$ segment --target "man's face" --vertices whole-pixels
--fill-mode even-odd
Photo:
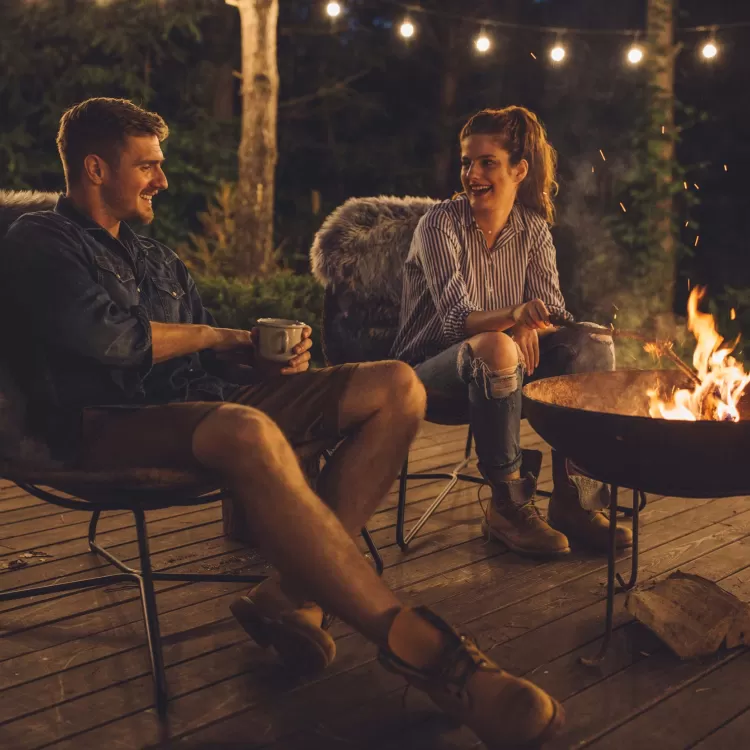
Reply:
[[[159,191],[167,189],[168,183],[162,168],[164,157],[157,136],[126,136],[125,144],[120,153],[119,164],[110,167],[101,188],[102,197],[113,217],[120,221],[135,221],[145,224],[151,223],[154,218],[152,199]]]

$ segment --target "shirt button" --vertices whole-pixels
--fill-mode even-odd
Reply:
[[[121,275],[120,274],[116,274],[116,278],[119,279],[121,279]]]
[[[175,297],[177,296],[177,293],[176,292],[172,292],[172,296]]]
[[[139,288],[138,286],[137,290],[140,294],[141,291],[140,286]]]

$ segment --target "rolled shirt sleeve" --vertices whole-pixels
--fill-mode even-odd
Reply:
[[[573,319],[566,309],[564,298],[560,289],[559,278],[556,262],[556,252],[550,230],[546,222],[542,221],[540,230],[529,252],[529,259],[525,284],[524,301],[529,301],[537,298],[542,300],[550,312],[561,316],[567,319]]]
[[[429,290],[442,324],[442,331],[445,341],[449,344],[457,343],[466,338],[466,319],[470,313],[482,310],[470,299],[465,280],[460,268],[460,242],[448,221],[438,219],[430,222],[421,220],[413,236],[411,254],[420,259]]]
[[[91,266],[73,240],[64,232],[50,226],[36,227],[33,236],[26,237],[25,227],[11,229],[5,239],[2,257],[2,273],[13,282],[8,292],[12,295],[15,309],[30,330],[52,348],[63,349],[112,367],[136,369],[145,376],[152,366],[151,327],[146,311],[138,306],[124,309],[116,304],[105,289],[92,278]]]

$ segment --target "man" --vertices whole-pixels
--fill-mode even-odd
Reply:
[[[608,503],[606,486],[585,477],[560,454],[553,451],[554,489],[546,520],[535,505],[536,484],[541,466],[541,452],[520,450],[521,392],[524,375],[538,377],[615,368],[612,338],[550,327],[550,311],[569,318],[559,286],[554,247],[547,223],[553,223],[556,155],[537,116],[521,107],[482,111],[470,119],[460,134],[462,196],[436,204],[419,220],[405,266],[400,326],[392,355],[414,366],[428,393],[467,403],[480,471],[493,489],[484,529],[514,551],[522,555],[552,557],[568,554],[570,540],[602,552],[608,548],[609,524],[601,511]],[[632,546],[632,533],[627,527],[618,527],[616,542],[619,548]]]
[[[562,723],[562,710],[550,697],[530,683],[506,674],[429,610],[405,608],[374,572],[352,540],[386,493],[401,466],[425,409],[425,393],[410,367],[396,361],[309,371],[310,330],[289,362],[279,370],[258,358],[250,332],[218,328],[202,305],[192,279],[176,255],[159,243],[134,234],[125,221],[152,222],[154,197],[167,187],[161,146],[168,129],[161,118],[126,101],[99,98],[74,106],[63,115],[57,140],[68,187],[54,211],[26,214],[9,229],[0,258],[4,319],[13,339],[12,364],[33,406],[32,418],[58,458],[84,470],[146,467],[205,469],[216,473],[241,504],[260,547],[280,574],[241,597],[232,608],[244,628],[262,645],[272,645],[283,659],[307,673],[325,668],[335,656],[334,642],[323,626],[323,611],[338,616],[380,647],[382,664],[424,691],[450,715],[471,727],[493,747],[508,747],[538,741],[554,734]],[[292,446],[302,452],[338,443],[343,440],[321,475],[316,496],[305,480]],[[219,374],[227,357],[249,363],[232,368],[235,380]]]

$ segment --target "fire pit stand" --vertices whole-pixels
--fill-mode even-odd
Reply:
[[[596,665],[604,656],[611,640],[616,582],[625,592],[635,586],[638,573],[638,534],[639,512],[643,507],[647,493],[669,497],[696,498],[717,498],[750,495],[750,469],[746,458],[750,453],[750,397],[746,396],[739,403],[740,420],[736,422],[671,420],[650,417],[648,394],[652,390],[670,392],[690,385],[683,373],[675,370],[619,370],[610,372],[579,373],[539,380],[524,386],[524,413],[534,430],[553,448],[561,452],[586,474],[611,486],[608,565],[606,631],[599,654],[583,662]],[[632,514],[634,535],[630,576],[627,581],[616,573],[615,537],[618,489],[632,487]]]
[[[599,651],[594,657],[580,657],[581,663],[587,666],[596,666],[603,660],[607,653],[610,643],[613,629],[614,601],[615,594],[619,591],[627,592],[636,585],[638,576],[639,535],[639,510],[646,505],[645,493],[637,489],[632,489],[632,520],[633,540],[630,576],[627,583],[616,570],[616,537],[618,502],[618,486],[610,485],[610,491],[608,567],[605,635]],[[619,589],[615,587],[615,582],[619,585]]]

